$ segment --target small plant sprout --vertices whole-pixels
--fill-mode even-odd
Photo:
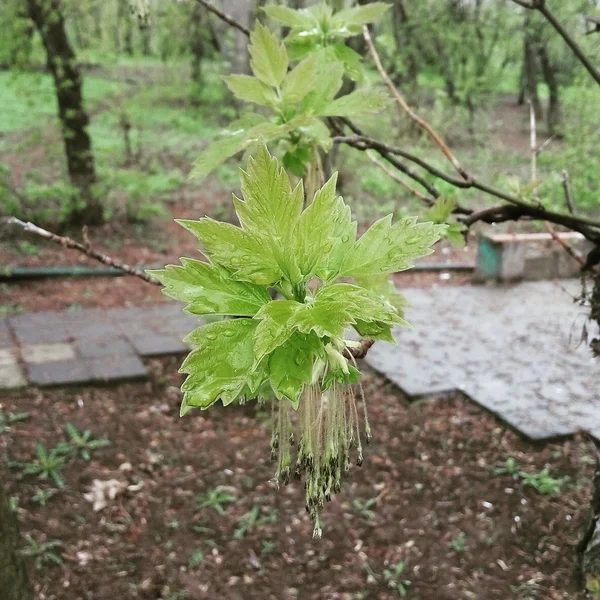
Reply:
[[[32,537],[28,535],[25,538],[28,544],[20,551],[24,556],[33,558],[36,569],[40,570],[47,564],[61,565],[64,562],[57,550],[62,547],[62,543],[56,540],[44,542],[38,542]]]
[[[401,578],[404,576],[404,572],[406,568],[406,564],[404,561],[400,561],[383,570],[383,577],[388,587],[396,592],[399,597],[406,597],[408,593],[408,588],[413,584],[410,580]]]
[[[365,500],[358,498],[353,499],[352,504],[355,511],[362,517],[368,521],[371,521],[375,519],[376,514],[373,509],[376,505],[377,501],[376,497]]]
[[[80,457],[86,461],[90,461],[92,452],[96,450],[107,446],[111,443],[105,439],[94,439],[91,430],[79,431],[72,423],[67,423],[65,427],[68,438],[68,441],[59,443],[56,447],[57,451],[69,457]]]
[[[452,550],[457,553],[464,553],[467,549],[467,544],[466,537],[464,532],[460,532],[448,543],[448,547]]]
[[[196,498],[196,505],[198,509],[211,508],[221,515],[225,514],[225,510],[224,506],[237,500],[236,496],[232,493],[231,488],[224,486],[217,486]]]
[[[45,507],[49,499],[56,495],[56,490],[46,490],[39,488],[37,488],[35,495],[30,499],[34,502],[38,504],[43,507]]]
[[[9,466],[20,469],[22,475],[34,475],[43,480],[51,479],[58,488],[63,488],[65,484],[61,472],[62,469],[65,465],[65,457],[55,448],[48,450],[43,444],[39,443],[36,448],[36,453],[37,457],[34,461],[28,462],[12,462]]]
[[[206,409],[219,400],[225,405],[255,398],[273,406],[272,457],[277,463],[275,481],[285,485],[293,478],[305,478],[305,507],[315,523],[315,535],[320,536],[319,513],[332,494],[340,491],[342,478],[349,470],[351,458],[360,466],[363,461],[363,442],[372,438],[359,372],[350,352],[356,343],[345,339],[349,327],[366,339],[394,341],[392,327],[405,324],[402,314],[403,303],[388,280],[389,274],[411,268],[414,260],[432,252],[431,246],[443,235],[447,226],[405,217],[393,224],[391,214],[375,222],[359,239],[349,206],[336,193],[336,174],[310,197],[305,198],[302,180],[293,188],[285,171],[263,144],[249,160],[247,170],[241,172],[242,199],[234,196],[234,204],[241,227],[204,218],[197,221],[179,221],[199,239],[206,262],[184,258],[181,265],[149,272],[163,283],[165,294],[187,303],[186,312],[197,315],[215,315],[235,317],[202,325],[185,338],[195,347],[180,368],[188,376],[183,386],[182,416],[195,407]]]
[[[0,407],[0,435],[10,430],[11,426],[19,422],[24,421],[30,418],[30,413],[26,412],[15,413],[10,413],[6,414]]]
[[[561,494],[562,486],[568,481],[568,477],[556,478],[551,475],[548,466],[536,473],[529,473],[522,470],[517,462],[514,458],[509,457],[504,466],[497,467],[494,471],[495,474],[510,474],[514,480],[520,481],[525,486],[533,487],[539,493],[543,495],[557,496]]]

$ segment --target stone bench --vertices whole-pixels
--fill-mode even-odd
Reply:
[[[573,278],[579,275],[580,265],[553,238],[550,233],[502,233],[500,234],[486,234],[479,237],[477,260],[474,276],[474,281],[483,282],[491,280],[502,281],[533,280],[550,280],[560,278]],[[575,232],[561,232],[556,234],[563,240],[584,256],[589,249],[589,244],[582,234]]]

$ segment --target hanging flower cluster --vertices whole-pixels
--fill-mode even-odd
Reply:
[[[275,416],[272,443],[273,456],[278,462],[276,477],[282,484],[305,475],[307,511],[316,522],[315,535],[321,535],[317,516],[325,501],[340,490],[342,475],[349,470],[351,449],[355,448],[357,464],[362,464],[361,426],[353,385],[359,383],[360,373],[346,351],[354,343],[344,338],[350,327],[363,337],[393,341],[392,327],[404,324],[401,300],[388,280],[388,274],[410,268],[415,259],[428,254],[446,226],[405,218],[393,223],[391,214],[378,220],[359,239],[350,209],[336,193],[336,174],[318,190],[306,208],[302,181],[293,188],[286,173],[263,144],[241,174],[242,198],[233,197],[240,227],[205,217],[196,221],[179,221],[199,239],[206,262],[184,258],[179,266],[168,266],[163,270],[149,272],[163,283],[165,294],[187,303],[186,311],[192,314],[234,317],[199,326],[185,339],[196,347],[185,360],[180,370],[188,376],[183,385],[182,415],[194,407],[205,409],[219,400],[225,405],[254,398],[273,402]],[[367,442],[371,436],[363,396],[364,436]],[[296,459],[291,453],[297,439]]]

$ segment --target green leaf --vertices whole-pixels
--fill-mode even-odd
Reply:
[[[305,28],[308,29],[313,27],[317,24],[314,19],[308,11],[302,10],[295,10],[285,6],[277,5],[268,5],[263,7],[263,11],[270,17],[289,27]]]
[[[321,110],[319,114],[323,116],[359,117],[365,115],[381,111],[387,106],[389,99],[385,91],[366,88],[362,88],[334,100]]]
[[[302,181],[292,190],[289,177],[276,158],[270,155],[266,146],[262,146],[255,157],[249,159],[247,171],[242,171],[241,184],[243,200],[234,196],[234,204],[242,227],[256,238],[263,240],[264,246],[270,248],[270,252],[282,271],[291,282],[297,282],[299,274],[293,254],[293,236],[296,225],[302,211],[304,198]]]
[[[317,74],[318,86],[305,97],[302,103],[301,108],[302,113],[319,115],[330,104],[337,93],[342,87],[344,71],[343,64],[336,62],[327,64],[325,53],[323,52],[319,54],[319,66]]]
[[[331,22],[333,27],[340,28],[348,27],[352,26],[359,27],[375,21],[381,17],[392,5],[381,2],[371,2],[364,5],[344,9],[336,13],[333,17]]]
[[[309,115],[300,115],[290,121],[289,125],[294,127],[303,137],[309,139],[320,146],[326,151],[330,150],[332,146],[332,142],[329,129],[320,119]]]
[[[315,334],[305,335],[294,333],[285,344],[276,349],[269,358],[270,384],[277,398],[288,398],[297,409],[300,395],[305,385],[311,383],[315,358],[323,353],[323,344]]]
[[[213,261],[231,270],[236,279],[247,281],[261,285],[269,285],[279,280],[282,275],[281,271],[269,248],[265,243],[232,224],[219,222],[206,217],[197,221],[185,220],[177,221],[195,235],[201,241],[203,253]]]
[[[285,76],[282,88],[282,92],[284,103],[289,104],[293,104],[299,102],[315,87],[318,82],[316,78],[317,62],[317,57],[313,55],[303,60],[291,71]]]
[[[359,335],[363,337],[395,343],[397,343],[392,333],[393,326],[388,323],[377,321],[366,321],[358,320],[354,326]]]
[[[379,296],[357,286],[342,283],[323,287],[317,293],[313,303],[303,304],[291,317],[290,324],[301,332],[307,334],[313,332],[320,337],[330,337],[336,339],[341,339],[345,329],[351,325],[355,325],[358,319],[366,321],[383,321],[391,324],[395,323],[404,324],[403,320],[397,313],[393,307]]]
[[[347,372],[339,368],[327,370],[322,382],[322,389],[325,390],[329,389],[334,382],[347,385],[357,384],[360,379],[361,375],[360,371],[351,365],[348,365]]]
[[[180,371],[188,375],[182,387],[183,394],[182,413],[186,412],[191,407],[207,408],[220,399],[224,406],[243,398],[251,398],[268,377],[264,367],[254,365],[253,336],[258,323],[252,319],[235,319],[212,323],[199,327],[184,339],[198,347],[190,353],[181,366]]]
[[[335,238],[336,220],[340,218],[340,213],[345,205],[342,199],[336,195],[337,172],[335,173],[323,187],[316,192],[314,199],[302,214],[298,223],[297,236],[297,249],[298,263],[300,270],[306,279],[317,273],[318,268],[324,264],[340,238]]]
[[[259,362],[276,348],[287,341],[294,331],[291,321],[293,315],[301,309],[303,305],[297,302],[290,300],[278,300],[267,303],[256,315],[255,319],[260,320],[255,333],[255,360]]]
[[[165,287],[163,291],[167,296],[188,303],[186,309],[189,313],[199,315],[212,314],[219,315],[254,316],[271,298],[265,288],[245,282],[234,280],[230,271],[220,266],[185,258],[181,258],[182,266],[169,265],[163,270],[147,272],[161,281]]]
[[[393,306],[401,317],[404,317],[404,311],[409,304],[405,297],[399,293],[393,281],[389,280],[387,274],[383,273],[374,275],[358,276],[354,278],[357,285],[381,296]]]
[[[305,173],[306,167],[312,156],[312,149],[308,146],[301,144],[299,144],[284,154],[282,161],[285,169],[290,172],[299,177],[303,177]]]
[[[424,212],[424,218],[435,223],[445,223],[450,216],[456,205],[456,195],[451,195],[447,196],[440,196],[432,206]]]
[[[432,245],[441,238],[446,229],[446,225],[438,225],[428,222],[418,224],[416,218],[405,218],[392,225],[392,215],[390,214],[374,223],[354,244],[350,251],[346,254],[339,276],[350,276],[354,277],[402,271],[412,267],[417,258],[433,253]]]
[[[208,174],[228,159],[242,150],[247,142],[247,131],[240,131],[237,133],[215,141],[209,145],[207,149],[203,151],[194,163],[190,176],[191,178],[202,182]]]
[[[254,75],[264,83],[273,87],[278,87],[282,82],[286,74],[288,66],[288,56],[284,44],[280,43],[278,38],[263,25],[258,23],[256,27],[252,32],[250,36],[250,41],[251,67]]]
[[[345,71],[353,81],[361,81],[364,75],[362,61],[362,57],[350,47],[343,43],[338,43],[333,46],[335,57],[344,64]]]
[[[247,75],[231,75],[223,78],[228,87],[237,98],[249,102],[255,103],[260,105],[272,107],[276,105],[278,101],[277,97],[273,89],[255,77]]]
[[[459,248],[464,248],[466,244],[464,233],[467,229],[466,225],[462,223],[450,223],[446,232],[446,236],[450,243]]]

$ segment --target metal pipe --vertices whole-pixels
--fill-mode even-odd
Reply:
[[[6,266],[0,268],[0,280],[22,280],[42,278],[63,277],[113,277],[125,275],[125,273],[115,268],[101,268],[81,266],[32,267],[16,267]],[[423,271],[472,271],[476,268],[474,264],[464,263],[433,263],[423,262],[414,266],[411,270],[416,272]],[[147,267],[141,267],[144,269],[162,269],[163,265],[159,266]]]

